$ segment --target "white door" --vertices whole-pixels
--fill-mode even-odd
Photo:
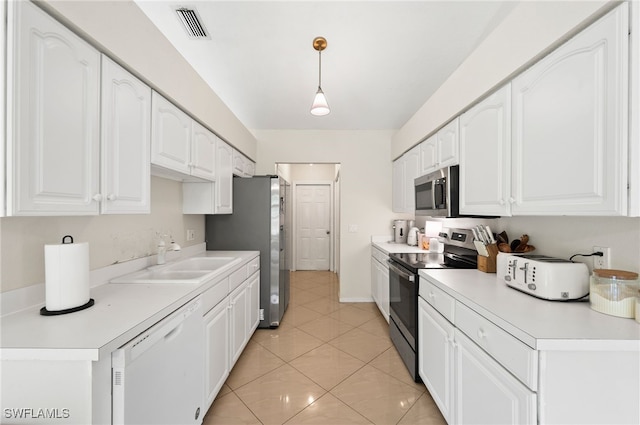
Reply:
[[[319,185],[305,184],[296,185],[297,247],[296,252],[297,257],[296,264],[296,270],[329,270],[330,243],[331,237],[330,233],[331,217],[331,187],[327,184]]]
[[[438,147],[438,168],[442,168],[446,166],[457,165],[459,160],[459,140],[458,117],[444,127],[437,133]]]
[[[151,89],[124,69],[104,55],[102,61],[102,135],[101,158],[102,162],[101,183],[102,190],[101,213],[108,214],[150,213],[150,155]]]
[[[215,188],[215,214],[231,214],[233,211],[233,179],[232,168],[233,148],[222,140],[218,138],[216,143]]]
[[[214,400],[229,374],[230,366],[229,355],[230,357],[229,338],[229,306],[228,302],[221,302],[204,316],[205,336],[205,412]]]
[[[433,135],[419,145],[420,149],[420,175],[424,175],[429,173],[438,169],[438,158],[437,139],[437,135]]]
[[[11,103],[7,111],[8,138],[7,143],[8,215],[98,215],[99,201],[92,198],[99,192],[100,92],[100,56],[99,52],[30,2],[9,2],[9,24],[8,57],[12,58],[8,65],[7,95]]]

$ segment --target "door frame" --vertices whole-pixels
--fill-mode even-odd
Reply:
[[[329,186],[330,191],[329,198],[329,203],[330,223],[329,228],[330,232],[329,253],[329,270],[334,273],[335,269],[335,212],[334,189],[334,182],[329,180],[304,180],[300,181],[293,181],[291,185],[292,187],[292,201],[291,205],[292,213],[291,239],[292,241],[291,264],[291,271],[295,271],[297,264],[297,198],[297,186]]]

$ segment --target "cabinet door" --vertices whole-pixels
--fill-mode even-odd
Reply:
[[[431,136],[420,144],[420,175],[424,175],[429,173],[438,169],[438,155],[437,138],[437,134]]]
[[[247,283],[245,282],[230,295],[230,349],[231,367],[233,366],[241,354],[244,347],[248,339],[248,333],[247,302],[248,297],[247,292]]]
[[[229,374],[230,369],[229,354],[230,356],[229,343],[229,305],[227,299],[221,302],[204,316],[205,328],[205,391],[206,411],[213,402],[215,398]]]
[[[510,204],[508,200],[510,196],[511,142],[511,88],[509,83],[462,115],[460,121],[460,213],[474,215],[491,215],[506,216],[510,215]]]
[[[442,168],[448,166],[457,165],[459,161],[459,119],[456,118],[438,131],[437,136],[438,153],[437,156],[438,168]]]
[[[415,213],[415,195],[414,197],[415,185],[414,181],[420,174],[420,149],[418,145],[405,154],[405,176],[404,174],[405,181],[403,189],[405,192],[404,201],[405,203],[403,211],[411,214]]]
[[[536,394],[527,388],[461,332],[455,330],[456,347],[455,360],[456,379],[455,388],[455,406],[454,423],[461,424],[536,424],[537,418]]]
[[[626,215],[627,201],[627,175],[628,20],[628,3],[618,7],[543,59],[513,81],[513,113],[512,190],[513,198],[512,213],[524,215]]]
[[[259,271],[251,276],[248,281],[249,307],[248,316],[249,320],[248,329],[248,334],[247,339],[250,337],[258,326],[260,321],[259,317],[260,303],[260,275]]]
[[[233,153],[233,148],[220,139],[218,139],[216,149],[216,160],[215,203],[215,210],[216,214],[231,214],[233,211],[233,173],[232,169]]]
[[[192,121],[190,117],[155,91],[152,94],[152,133],[151,156],[151,163],[186,175],[190,175],[190,146]]]
[[[389,279],[389,270],[388,266],[384,263],[378,263],[379,270],[380,298],[380,302],[382,310],[383,315],[386,321],[389,322],[390,306]]]
[[[5,175],[5,149],[0,149],[0,217],[4,217],[6,214],[6,208],[5,204],[6,198]],[[6,59],[6,31],[0,31],[0,81],[6,81],[5,67],[7,62]],[[0,99],[4,100],[0,102],[0,117],[5,117],[5,84],[0,84]],[[0,119],[0,146],[6,146],[5,119]],[[6,7],[0,7],[0,22],[6,22]]]
[[[215,161],[217,137],[210,131],[195,121],[192,121],[191,156],[191,175],[212,181],[215,181]]]
[[[401,157],[394,161],[392,165],[392,208],[393,212],[404,212],[406,191],[404,189],[404,159]]]
[[[419,374],[447,422],[452,423],[453,394],[454,361],[453,346],[454,326],[450,323],[421,297],[418,300],[418,360]]]
[[[251,177],[255,175],[255,163],[247,158],[246,158],[244,166],[244,173],[245,177]]]
[[[245,167],[244,169],[245,161],[243,155],[239,152],[234,149],[233,150],[233,160],[232,158],[233,164],[233,174],[238,175],[236,176],[244,177],[245,175]]]
[[[101,212],[105,214],[124,213],[150,213],[150,155],[151,89],[107,57],[102,56],[102,129],[101,160],[102,166],[101,181],[102,191]]]
[[[9,61],[7,80],[9,106],[7,110],[7,157],[8,215],[93,215],[99,212],[99,203],[92,198],[99,193],[100,53],[30,2],[7,2],[9,9],[8,53]]]
[[[380,285],[379,280],[380,280],[378,264],[377,260],[373,256],[371,259],[371,286],[372,298],[382,313],[382,309],[380,303]]]

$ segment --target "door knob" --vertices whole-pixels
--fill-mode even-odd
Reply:
[[[330,233],[330,231],[327,230],[326,233],[328,236]]]

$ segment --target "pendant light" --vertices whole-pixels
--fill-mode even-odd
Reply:
[[[316,37],[313,41],[313,45],[314,49],[318,51],[319,55],[319,81],[317,93],[315,95],[311,109],[311,114],[317,116],[321,116],[329,114],[330,110],[324,93],[321,88],[321,53],[327,46],[327,40],[323,37]]]

